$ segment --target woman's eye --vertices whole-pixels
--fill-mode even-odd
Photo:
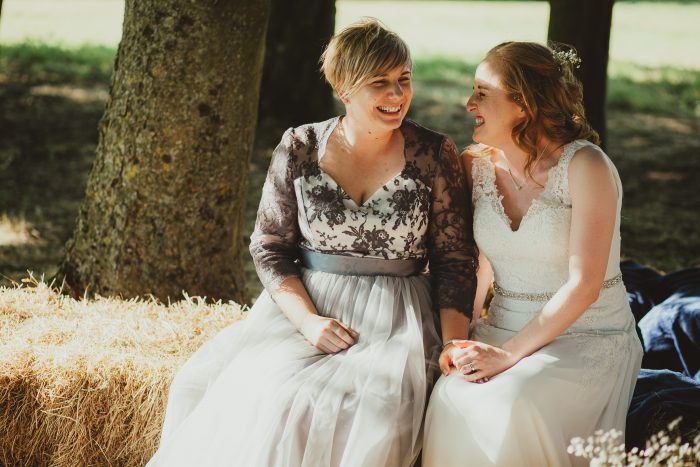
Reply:
[[[380,86],[386,84],[386,81],[384,80],[373,81],[372,85],[376,86]]]

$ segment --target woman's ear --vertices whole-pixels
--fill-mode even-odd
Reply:
[[[515,103],[519,106],[520,110],[520,113],[524,116],[525,112],[524,100],[521,94],[516,94],[513,99]]]
[[[334,90],[334,96],[342,103],[346,105],[350,102],[348,98],[348,97],[347,93],[341,93],[336,90]]]

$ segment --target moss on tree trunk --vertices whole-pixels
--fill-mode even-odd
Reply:
[[[184,289],[188,294],[220,299],[246,300],[241,264],[243,219],[248,165],[254,136],[268,6],[266,1],[245,0],[192,2],[181,0],[126,0],[123,30],[111,83],[110,95],[100,126],[96,159],[89,177],[85,197],[59,274],[64,274],[68,285],[79,294],[86,290],[104,295],[118,294],[127,297],[151,294],[161,299],[180,297]]]

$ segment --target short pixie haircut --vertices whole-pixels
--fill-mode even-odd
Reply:
[[[400,66],[407,66],[412,69],[412,62],[408,46],[397,34],[391,31],[374,18],[364,18],[358,22],[352,24],[335,35],[330,41],[320,59],[322,71],[327,81],[339,97],[346,97],[350,95],[370,79]]]

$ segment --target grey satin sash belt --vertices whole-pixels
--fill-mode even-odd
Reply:
[[[348,275],[375,276],[383,275],[390,276],[399,276],[403,277],[417,274],[422,271],[426,263],[426,259],[388,259],[368,257],[356,257],[321,253],[300,248],[300,255],[303,266],[309,269],[336,274]]]

